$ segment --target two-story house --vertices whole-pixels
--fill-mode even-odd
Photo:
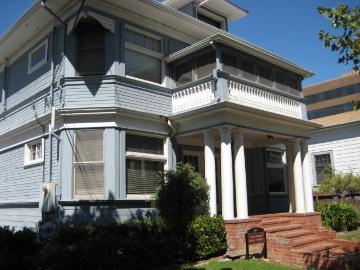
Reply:
[[[225,220],[247,219],[249,215],[288,212],[313,213],[312,187],[309,175],[308,141],[310,132],[320,126],[307,120],[301,83],[311,72],[283,58],[227,32],[228,24],[247,15],[247,11],[227,0],[167,0],[162,2],[150,0],[111,0],[61,1],[50,0],[35,2],[0,39],[0,225],[35,227],[43,214],[59,207],[66,216],[85,206],[94,211],[99,208],[114,207],[120,220],[124,220],[137,210],[150,207],[148,202],[158,185],[158,172],[175,168],[178,162],[190,162],[207,180],[210,186],[210,214],[222,214]]]

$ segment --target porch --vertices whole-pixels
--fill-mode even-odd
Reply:
[[[210,209],[211,215],[221,214],[226,220],[239,219],[245,219],[252,215],[289,212],[300,213],[314,213],[311,183],[308,175],[309,173],[307,142],[305,138],[300,139],[292,136],[230,125],[221,125],[217,127],[213,127],[177,136],[176,143],[176,149],[182,162],[192,164],[195,169],[205,177],[210,187]]]

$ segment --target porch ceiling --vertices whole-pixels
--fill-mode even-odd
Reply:
[[[306,121],[284,116],[277,114],[263,111],[227,102],[222,102],[217,104],[201,108],[169,117],[173,124],[174,129],[177,134],[189,134],[198,132],[198,131],[223,125],[230,125],[236,127],[240,127],[251,130],[274,134],[278,136],[298,138],[309,138],[309,133],[321,127],[321,125]]]

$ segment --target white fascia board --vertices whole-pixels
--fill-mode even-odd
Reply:
[[[276,65],[284,68],[302,76],[305,78],[310,77],[314,75],[314,73],[283,58],[277,55],[257,46],[238,37],[229,33],[222,32],[214,35],[208,38],[204,39],[185,48],[166,57],[164,60],[170,63],[179,59],[202,49],[210,45],[210,42],[218,42],[229,46],[265,60]]]

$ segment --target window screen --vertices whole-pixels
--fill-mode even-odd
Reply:
[[[329,170],[331,171],[332,167],[331,160],[331,159],[330,153],[316,155],[314,155],[315,162],[315,166],[317,183],[319,184],[323,180],[326,173],[330,171]]]
[[[295,77],[289,76],[288,79],[288,86],[293,89],[299,90],[299,79],[298,79]]]
[[[77,26],[76,30],[77,42],[76,68],[78,75],[100,75],[105,73],[105,29],[95,20],[91,18],[86,19],[82,19]]]
[[[74,157],[73,161],[74,189],[74,197],[77,198],[98,199],[104,197],[104,171],[103,148],[103,130],[77,130],[74,134]]]
[[[259,81],[260,83],[265,85],[268,86],[272,86],[273,83],[272,78],[272,71],[271,67],[260,65],[258,67]]]
[[[215,69],[215,58],[216,60],[215,53],[213,52],[211,52],[200,56],[196,58],[196,70],[197,78],[200,79],[204,78],[211,75],[212,74],[214,69]]]
[[[127,151],[136,152],[155,154],[157,154],[162,155],[164,151],[163,148],[163,139],[159,138],[152,137],[148,137],[137,135],[127,135],[126,140],[127,147]]]
[[[241,60],[241,64],[242,74],[243,78],[253,81],[255,81],[256,76],[255,75],[255,63],[250,60],[244,59]]]
[[[276,88],[278,88],[280,90],[287,90],[287,77],[285,73],[286,72],[277,71],[275,72],[275,76]]]
[[[188,61],[188,62],[183,63],[176,66],[175,69],[175,75],[176,85],[179,86],[192,82],[192,61]]]
[[[222,52],[222,57],[223,71],[235,76],[238,76],[239,74],[239,70],[237,66],[237,56]]]

